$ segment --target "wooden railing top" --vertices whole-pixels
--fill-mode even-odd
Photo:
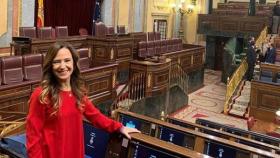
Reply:
[[[192,54],[197,53],[197,50],[205,50],[205,47],[201,46],[197,46],[199,47],[196,47],[184,49],[177,51],[166,53],[165,53],[161,55],[168,56],[174,54],[178,54],[180,52],[184,53],[188,53]]]
[[[231,137],[231,138],[235,138],[241,140],[247,141],[250,142],[266,147],[271,148],[271,149],[280,151],[280,147],[277,147],[273,145],[268,144],[258,141],[251,139],[241,136],[233,134],[223,131],[215,129],[208,127],[198,124],[194,123],[181,120],[171,117],[168,117],[168,119],[177,121],[182,122],[195,127],[203,130],[203,129],[207,130],[212,131],[219,134]],[[248,131],[248,133],[250,132],[252,131]]]
[[[274,154],[271,152],[266,151],[249,146],[245,145],[235,142],[221,138],[211,135],[192,130],[172,124],[159,120],[145,116],[127,111],[120,110],[116,110],[117,117],[119,120],[119,115],[122,114],[141,119],[145,121],[150,122],[153,124],[158,124],[156,125],[162,126],[173,129],[176,129],[177,131],[181,131],[181,132],[190,134],[207,139],[218,142],[222,144],[228,145],[234,147],[238,149],[242,149],[243,150],[251,152],[249,153],[254,153],[260,155],[271,157],[279,157],[279,155],[275,154]]]
[[[260,67],[261,71],[263,69],[269,69],[275,71],[279,71],[280,73],[280,65],[267,63],[260,63]]]
[[[229,15],[225,15],[205,14],[199,14],[198,17],[198,33],[210,35],[225,36],[230,36],[245,37],[251,35],[258,36],[260,33],[264,28],[264,27],[269,25],[269,17],[259,16],[251,16]]]
[[[189,149],[187,149],[183,147],[169,143],[168,143],[165,141],[160,140],[154,137],[153,137],[138,133],[132,133],[131,136],[131,140],[135,140],[137,141],[144,142],[148,143],[153,146],[156,147],[172,152],[184,157],[199,158],[211,158],[210,156],[204,155],[202,154]]]

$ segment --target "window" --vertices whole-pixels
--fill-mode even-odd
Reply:
[[[152,31],[156,32],[160,32],[161,38],[162,39],[166,39],[167,29],[167,20],[157,19],[155,19],[154,22],[154,30]]]

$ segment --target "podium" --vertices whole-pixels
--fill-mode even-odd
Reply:
[[[12,43],[10,43],[11,50],[10,52],[11,54],[9,55],[22,55],[31,53],[31,38],[27,37],[12,37]]]

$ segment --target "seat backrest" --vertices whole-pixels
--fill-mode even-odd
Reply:
[[[161,53],[161,40],[156,40],[155,42],[154,40],[155,50],[155,55],[160,55]]]
[[[106,37],[106,30],[107,32],[105,24],[101,22],[99,22],[95,24],[95,36],[98,37]]]
[[[38,38],[43,39],[52,39],[53,35],[52,34],[52,27],[41,27],[37,29]]]
[[[280,83],[280,72],[278,72],[276,76],[276,82],[279,83]]]
[[[1,58],[2,66],[1,72],[2,76],[2,83],[6,85],[8,85],[21,82],[23,81],[22,61],[22,56],[9,56],[7,57],[3,57]]]
[[[167,53],[167,40],[163,39],[162,41],[161,39],[161,54]]]
[[[154,41],[155,39],[154,32],[148,32],[148,41]]]
[[[125,34],[126,33],[125,30],[125,26],[123,25],[118,25],[117,28],[117,33],[120,34]]]
[[[56,38],[59,38],[68,37],[68,27],[66,26],[56,26],[55,29],[55,34]]]
[[[111,35],[115,34],[115,31],[113,26],[106,26],[106,35]]]
[[[2,82],[2,61],[0,57],[0,86]]]
[[[268,82],[272,82],[273,80],[272,72],[267,70],[261,70],[260,80],[263,81]]]
[[[37,38],[36,27],[19,27],[19,36],[21,36],[33,38]]]
[[[183,45],[182,40],[181,38],[177,38],[176,42],[177,40],[176,44],[177,42],[177,50],[182,50],[183,49]]]
[[[80,70],[84,70],[90,68],[90,64],[89,49],[87,48],[81,48],[77,50],[79,58],[78,64],[80,68]]]
[[[160,32],[154,32],[155,40],[161,40],[161,36]]]
[[[148,41],[147,44],[147,56],[149,56],[150,57],[155,55],[155,52],[154,41]]]
[[[166,40],[167,44],[166,42],[167,46],[167,52],[172,52],[173,50],[173,43],[172,39],[170,39]]]
[[[23,64],[23,70],[24,80],[41,80],[42,76],[42,72],[43,56],[42,54],[27,54],[29,55],[24,55],[22,56]]]
[[[177,43],[177,39],[173,39],[171,40],[172,42],[173,47],[172,51],[177,51],[177,47],[178,47]]]
[[[147,56],[147,42],[143,41],[142,41],[138,43],[138,57],[142,58],[146,58]]]
[[[275,60],[275,64],[280,65],[280,52],[277,51],[276,53]]]
[[[263,70],[261,72],[261,76],[270,77],[272,77],[272,72],[271,71]]]

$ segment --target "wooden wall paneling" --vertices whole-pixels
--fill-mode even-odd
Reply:
[[[250,112],[250,116],[253,116],[258,119],[266,121],[273,122],[275,119],[276,114],[275,113],[280,107],[280,85],[275,84],[271,83],[267,83],[259,81],[254,81],[250,83],[252,84],[251,85]]]

